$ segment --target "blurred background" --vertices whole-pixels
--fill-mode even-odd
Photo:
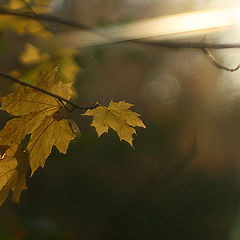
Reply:
[[[47,22],[43,22],[55,33],[55,41],[59,41],[59,48],[70,47],[75,48],[68,71],[76,77],[74,85],[76,103],[91,103],[96,101],[107,105],[111,99],[115,101],[125,100],[135,105],[133,110],[140,113],[147,129],[137,129],[133,149],[125,142],[120,142],[116,134],[112,131],[98,139],[94,128],[90,127],[90,118],[83,117],[76,111],[71,114],[82,133],[70,144],[67,155],[62,155],[54,148],[44,168],[37,171],[28,183],[28,190],[23,192],[19,204],[13,203],[10,197],[0,208],[0,238],[4,240],[32,239],[67,240],[147,239],[180,240],[240,240],[240,126],[240,71],[230,73],[215,67],[201,50],[181,49],[171,49],[141,45],[131,42],[114,43],[114,39],[109,43],[100,41],[86,45],[81,42],[88,42],[88,33],[76,29]],[[111,28],[107,32],[113,39],[119,31],[129,30],[129,35],[124,34],[124,39],[133,38],[131,32],[137,30],[144,34],[149,30],[149,25],[145,28],[138,28],[140,22],[159,19],[161,24],[152,29],[153,34],[145,37],[168,40],[197,41],[217,43],[232,43],[239,42],[238,12],[234,12],[234,20],[217,24],[225,17],[233,16],[230,11],[240,8],[240,1],[212,0],[170,0],[166,1],[148,0],[52,0],[50,2],[51,14],[102,29]],[[41,45],[39,39],[34,39],[27,34],[19,34],[12,30],[6,31],[0,24],[0,67],[2,71],[9,72],[28,80],[34,65],[24,65],[19,56],[23,53],[27,43],[36,44],[51,56],[53,42],[47,40]],[[163,34],[158,32],[166,18],[174,16],[175,22],[165,26],[166,30],[173,29],[176,23],[194,11],[202,13],[219,11],[224,15],[216,20],[210,13],[210,18],[191,22],[192,29],[185,31],[184,20],[175,32]],[[212,51],[217,60],[230,68],[239,65],[240,53],[238,49]],[[9,80],[0,78],[0,93],[2,97],[14,88]],[[0,120],[2,128],[9,116],[1,111]],[[0,0],[0,4],[4,6],[8,1]],[[134,23],[137,29],[127,27]],[[68,56],[64,51],[63,56]]]

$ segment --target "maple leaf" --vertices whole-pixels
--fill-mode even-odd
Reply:
[[[61,101],[51,96],[28,87],[18,89],[14,92],[0,99],[2,104],[0,109],[18,117],[7,122],[5,126],[0,132],[0,145],[9,145],[13,143],[19,144],[26,136],[30,134],[30,139],[27,145],[27,149],[29,153],[30,165],[33,174],[41,165],[43,167],[47,158],[50,154],[53,146],[55,145],[61,153],[66,153],[69,143],[75,136],[70,123],[66,118],[62,112],[64,105]],[[48,91],[69,100],[71,96],[71,91],[72,83],[64,83],[62,82],[57,68],[46,74],[41,75],[37,82],[37,86]]]
[[[108,107],[100,106],[94,109],[90,109],[86,111],[83,115],[93,116],[93,120],[91,126],[95,127],[99,138],[103,133],[108,132],[109,127],[116,131],[120,139],[120,140],[124,140],[128,142],[132,147],[133,134],[136,134],[134,127],[141,127],[145,128],[145,126],[139,118],[139,114],[128,109],[134,105],[124,102],[125,101],[115,102],[111,101]]]
[[[24,139],[26,135],[30,134],[36,130],[42,123],[42,122],[46,117],[49,112],[51,112],[52,114],[53,109],[47,110],[46,108],[46,111],[35,112],[21,117],[18,117],[8,121],[5,126],[0,132],[0,143],[6,145],[11,145],[12,143],[16,143],[20,144],[23,139]]]
[[[50,155],[53,144],[54,144],[61,153],[66,153],[69,143],[75,136],[72,130],[69,125],[68,119],[55,120],[52,116],[48,116],[43,122],[31,135],[31,137],[27,149],[29,151],[30,159],[30,165],[32,170],[32,174],[40,166],[44,167],[45,162],[46,158]]]
[[[17,166],[17,160],[13,157],[16,151],[15,147],[12,148],[1,152],[0,165],[0,192],[2,189],[7,183],[11,178],[13,175],[14,171]],[[4,147],[4,146],[5,145],[1,146]]]
[[[29,160],[27,152],[23,152],[20,146],[16,144],[12,144],[11,146],[6,149],[6,150],[1,152],[0,165],[0,205],[4,202],[8,195],[10,190],[12,190],[13,194],[13,200],[17,202],[19,202],[20,196],[22,191],[26,189],[27,189],[26,184],[26,176],[28,172],[29,166]]]
[[[19,116],[23,116],[31,113],[43,111],[45,115],[50,115],[58,109],[64,105],[57,100],[57,99],[44,93],[38,91],[34,89],[27,87],[20,87],[12,93],[11,93],[4,97],[0,98],[2,105],[0,109],[6,111],[12,115]],[[70,100],[71,95],[71,91],[72,83],[62,83],[60,77],[59,73],[58,68],[54,68],[53,70],[46,74],[41,74],[37,81],[37,86],[50,92]]]

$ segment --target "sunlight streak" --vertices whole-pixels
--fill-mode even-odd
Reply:
[[[177,39],[181,37],[193,37],[191,36],[210,34],[220,30],[228,30],[239,25],[240,19],[240,6],[238,7],[225,8],[191,12],[181,14],[177,14],[155,18],[142,20],[127,24],[118,24],[105,27],[100,29],[95,29],[100,33],[99,35],[95,33],[87,31],[77,31],[70,33],[58,35],[64,45],[78,47],[83,47],[108,43],[119,41],[138,39],[155,39],[160,40],[173,39]]]

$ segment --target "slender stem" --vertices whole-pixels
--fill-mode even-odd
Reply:
[[[131,42],[147,45],[152,46],[160,47],[164,47],[176,49],[184,48],[201,49],[205,48],[212,49],[225,49],[236,48],[240,48],[240,43],[232,44],[228,44],[222,43],[224,44],[218,43],[212,43],[196,42],[192,42],[184,41],[186,42],[163,41],[159,41],[161,42],[155,41],[131,40]]]
[[[10,79],[15,82],[23,86],[25,86],[36,90],[45,94],[53,97],[61,101],[65,102],[69,104],[74,108],[72,109],[77,109],[84,110],[93,109],[99,106],[99,104],[98,103],[93,105],[89,107],[90,106],[80,106],[77,104],[60,96],[50,92],[46,90],[30,84],[19,79],[4,72],[0,71],[0,76]]]
[[[234,68],[230,68],[223,65],[219,63],[209,50],[206,49],[202,49],[204,53],[208,56],[211,62],[217,67],[221,69],[225,69],[223,70],[233,72],[239,70],[240,66],[240,64]]]
[[[35,12],[30,3],[29,4],[26,0],[22,0],[22,1],[25,5],[35,16],[36,17],[38,17],[38,13],[36,12]],[[39,19],[39,21],[46,30],[52,32],[52,30],[41,20],[43,19]]]
[[[19,16],[27,18],[37,19],[44,20],[70,26],[76,28],[84,30],[90,30],[90,27],[84,24],[83,24],[70,20],[63,19],[53,15],[47,14],[38,14],[36,15],[32,12],[24,12],[22,11],[9,9],[4,7],[0,7],[0,14],[10,15]]]

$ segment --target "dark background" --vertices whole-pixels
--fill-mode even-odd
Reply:
[[[172,50],[147,46],[139,46],[133,43],[124,43],[90,47],[80,49],[75,59],[81,68],[74,86],[77,93],[79,102],[92,102],[96,100],[103,104],[108,104],[112,98],[114,101],[125,100],[135,105],[133,110],[141,114],[147,129],[137,129],[134,144],[135,149],[125,142],[120,142],[116,134],[112,131],[98,139],[95,131],[90,125],[91,118],[81,117],[77,110],[71,116],[78,124],[81,134],[70,145],[67,155],[62,155],[54,148],[44,168],[37,171],[28,183],[28,190],[23,192],[19,204],[13,203],[10,197],[0,208],[0,237],[4,240],[31,239],[68,240],[144,239],[185,240],[236,240],[240,238],[239,227],[240,180],[239,176],[240,168],[240,132],[239,128],[240,116],[240,99],[237,86],[233,82],[239,81],[239,73],[228,73],[223,75],[223,71],[214,67],[200,50]],[[91,26],[117,23],[199,9],[209,6],[203,1],[183,1],[180,5],[173,1],[119,1],[104,0],[79,1],[64,1],[54,13],[59,16],[73,19]],[[0,35],[0,69],[8,72],[16,68],[21,68],[18,57],[29,37],[16,35],[13,31]],[[1,96],[13,89],[9,80],[1,79]],[[9,116],[2,111],[0,118],[2,127]]]

